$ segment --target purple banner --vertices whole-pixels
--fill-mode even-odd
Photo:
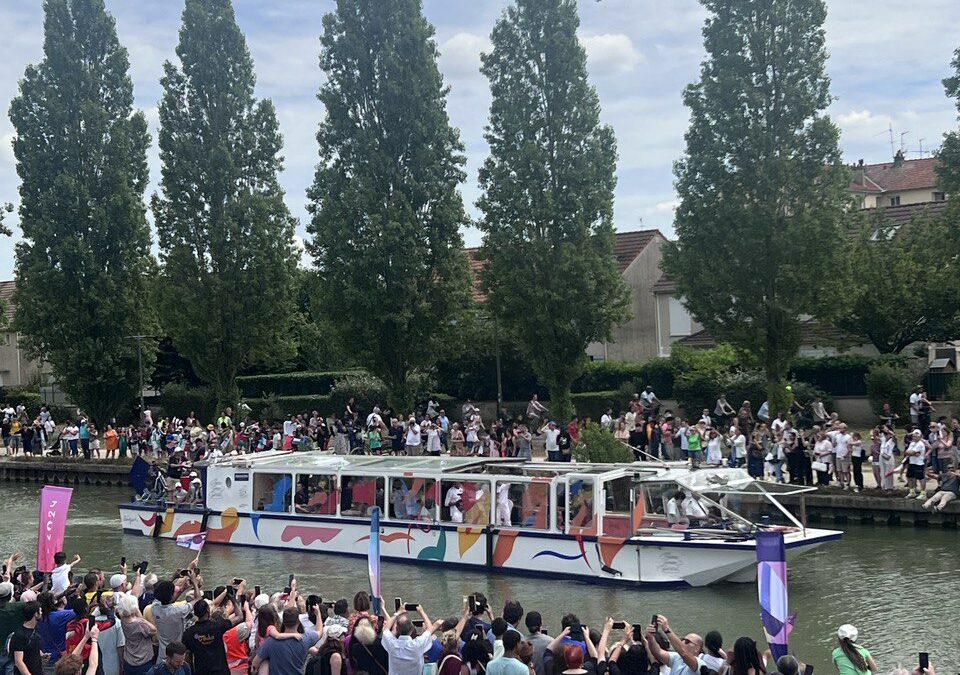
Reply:
[[[759,532],[756,537],[758,568],[758,591],[761,617],[768,644],[775,659],[788,653],[789,636],[792,630],[795,616],[789,613],[786,555],[782,532]]]

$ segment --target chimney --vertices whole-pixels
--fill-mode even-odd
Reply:
[[[899,168],[903,166],[905,158],[902,150],[897,150],[896,154],[895,154],[893,163],[895,168]]]
[[[865,181],[864,160],[860,159],[856,165],[854,165],[854,184],[861,185],[865,185]]]

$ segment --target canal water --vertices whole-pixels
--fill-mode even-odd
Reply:
[[[843,539],[800,557],[789,570],[790,603],[798,618],[790,647],[821,674],[837,672],[830,661],[837,626],[852,622],[860,631],[860,643],[872,651],[883,674],[900,664],[914,668],[918,652],[927,650],[940,675],[960,672],[960,633],[957,629],[960,599],[956,592],[960,571],[960,533],[936,528],[927,529],[849,526]],[[421,602],[433,618],[457,613],[463,596],[482,589],[497,609],[506,598],[518,599],[526,610],[539,609],[549,632],[556,633],[562,611],[573,611],[588,625],[599,626],[606,615],[632,622],[647,622],[653,613],[665,614],[677,632],[720,630],[727,648],[742,634],[762,639],[755,584],[732,584],[670,590],[636,590],[548,580],[385,563],[382,578],[384,597]],[[210,545],[201,553],[201,567],[208,584],[238,576],[275,591],[285,585],[289,573],[296,573],[302,590],[319,594],[325,599],[348,598],[368,585],[365,560],[292,551],[278,551]],[[194,555],[169,541],[122,534],[116,504],[129,498],[127,489],[83,486],[75,489],[69,515],[65,551],[82,555],[81,572],[93,566],[111,569],[123,554],[132,563],[145,558],[159,575],[184,567]],[[5,557],[14,550],[28,552],[29,565],[35,564],[39,487],[4,483],[0,487],[0,553]]]

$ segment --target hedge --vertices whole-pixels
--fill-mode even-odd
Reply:
[[[349,370],[347,371],[301,372],[294,373],[242,376],[235,378],[242,396],[248,398],[257,398],[272,394],[278,396],[325,395],[329,393],[336,381],[346,375],[365,371]]]
[[[200,421],[211,424],[217,417],[216,406],[216,398],[211,388],[203,386],[193,387],[178,383],[169,383],[163,389],[158,398],[163,416],[171,417],[175,416],[185,420],[194,411]]]
[[[592,362],[587,365],[584,371],[573,383],[572,391],[582,393],[616,390],[629,383],[637,392],[642,391],[644,387],[651,386],[659,398],[670,398],[673,394],[674,366],[669,358],[655,358],[645,362],[628,362],[608,361]]]
[[[894,367],[904,367],[908,361],[907,357],[900,355],[867,356],[854,354],[819,357],[797,357],[791,365],[790,372],[792,379],[809,383],[836,396],[862,396],[867,394],[866,374],[873,365],[888,365]]]
[[[619,390],[572,393],[571,399],[577,415],[582,419],[589,417],[594,421],[598,421],[607,408],[612,408],[616,411],[624,407],[626,401],[622,401]]]
[[[265,410],[269,413],[274,406],[281,415],[294,415],[317,410],[321,415],[326,416],[336,412],[333,408],[331,397],[327,395],[300,395],[296,396],[281,396],[262,398],[245,398],[243,402],[251,408],[250,414],[251,418],[274,417],[270,414],[264,415]]]

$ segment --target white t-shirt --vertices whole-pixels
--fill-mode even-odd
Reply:
[[[850,455],[849,445],[851,438],[850,434],[844,433],[838,433],[834,438],[834,442],[835,452],[837,459],[845,459]]]
[[[735,453],[735,457],[740,458],[745,458],[747,453],[746,452],[746,441],[745,436],[741,433],[736,436],[733,440],[734,449]]]
[[[779,418],[775,418],[771,424],[771,430],[776,431],[783,429],[786,423],[786,421]]]
[[[72,566],[68,564],[64,564],[52,570],[52,576],[51,591],[54,595],[58,595],[64,592],[69,587],[69,578],[68,576]]]
[[[415,423],[412,423],[408,425],[406,433],[406,445],[412,446],[421,445],[420,426]]]
[[[831,456],[833,453],[833,444],[827,439],[820,441],[815,444],[814,451],[816,461],[828,463],[828,464],[832,461]]]
[[[920,403],[922,399],[919,393],[914,393],[909,396],[910,412],[911,415],[918,415]]]
[[[678,503],[675,498],[667,501],[666,510],[667,521],[670,523],[680,523]]]
[[[926,447],[922,440],[921,440],[911,442],[907,449],[908,460],[909,464],[923,466],[925,463],[925,459]],[[911,452],[916,452],[917,454],[910,455]]]
[[[547,452],[556,451],[558,450],[557,440],[559,435],[559,429],[549,429],[549,428],[544,431],[545,437],[545,448]]]
[[[655,394],[652,392],[647,392],[645,391],[640,394],[640,398],[645,402],[649,404],[656,398]]]

